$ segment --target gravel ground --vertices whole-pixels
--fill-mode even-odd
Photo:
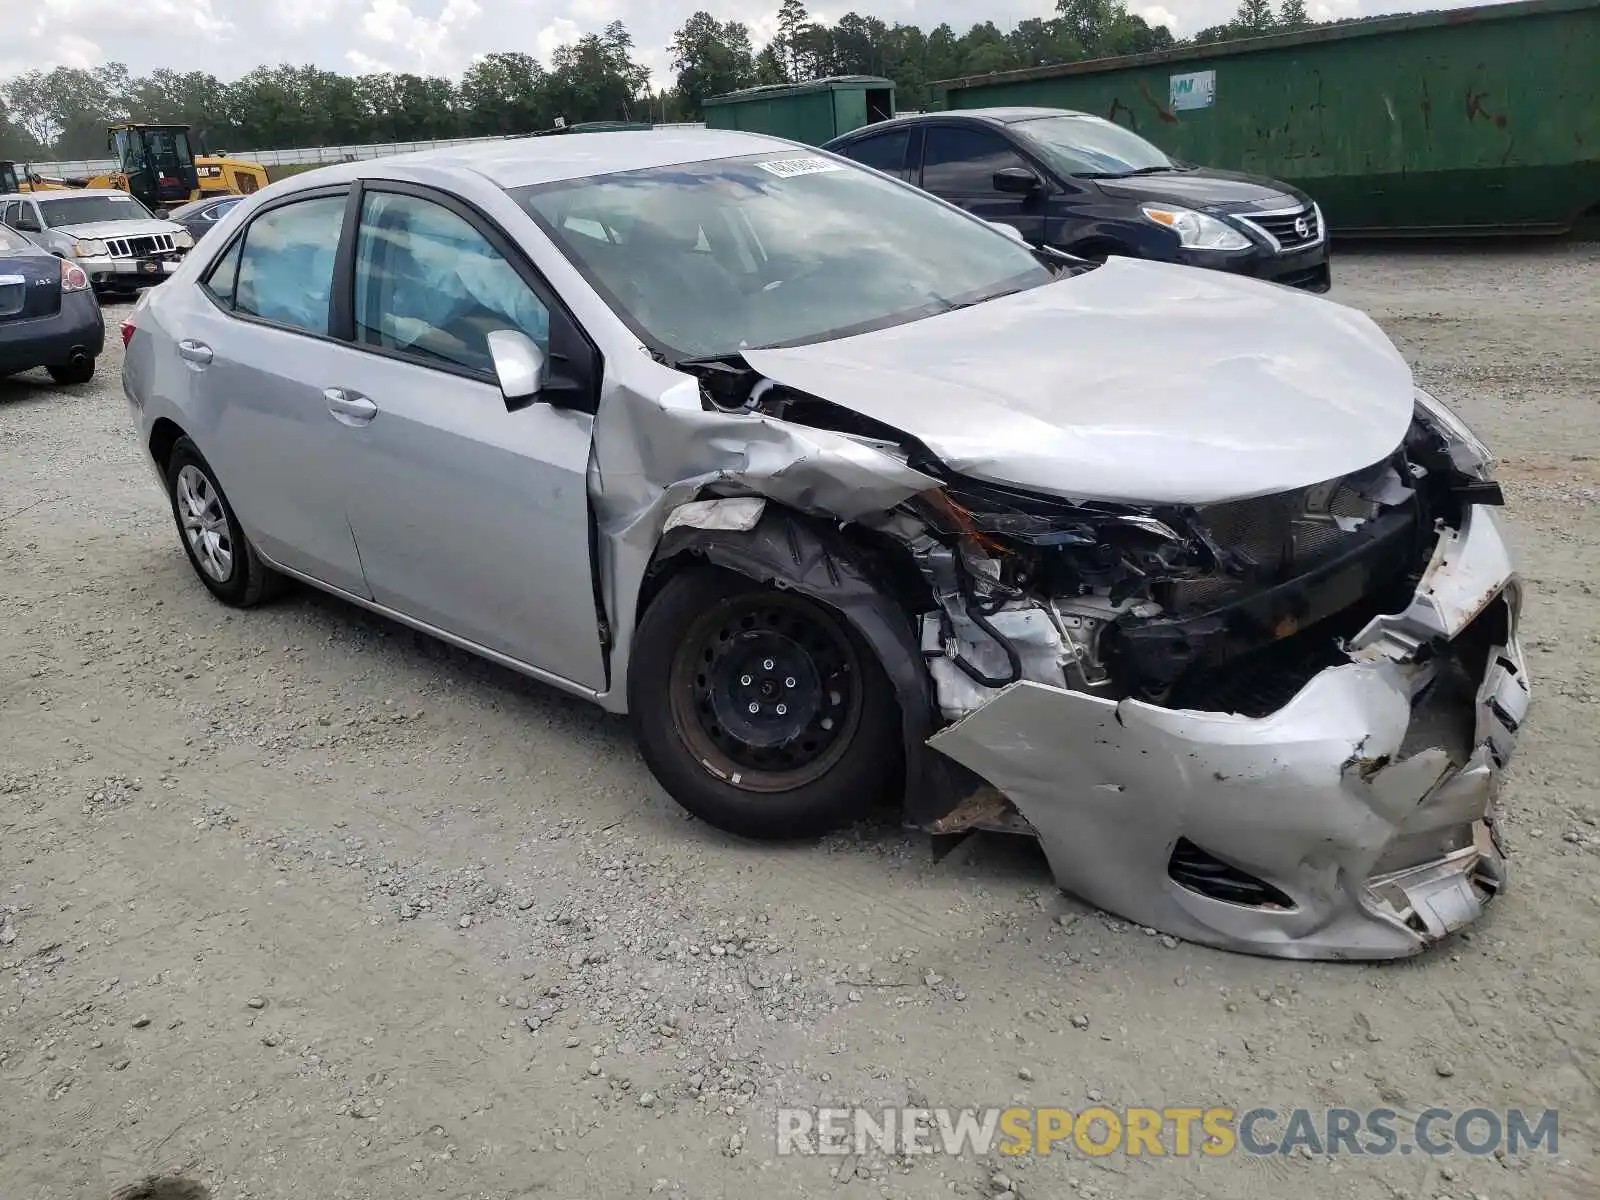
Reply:
[[[41,375],[0,382],[0,1197],[102,1197],[153,1173],[177,1173],[214,1197],[782,1197],[1277,1198],[1289,1193],[1359,1200],[1595,1196],[1600,909],[1597,816],[1600,533],[1600,245],[1342,253],[1336,297],[1367,309],[1503,456],[1511,523],[1531,592],[1526,626],[1536,705],[1505,793],[1515,884],[1482,926],[1419,961],[1385,967],[1287,964],[1204,951],[1088,911],[1055,891],[1036,848],[1004,837],[975,841],[938,863],[923,840],[878,821],[814,845],[775,849],[738,843],[684,817],[647,776],[620,721],[344,605],[303,591],[249,614],[220,608],[190,575],[164,504],[129,433],[115,336],[92,386],[60,391]],[[773,1110],[783,1104],[1047,1105],[1291,1107],[1561,1109],[1556,1156],[1158,1158],[1057,1151],[1046,1158],[777,1158]]]

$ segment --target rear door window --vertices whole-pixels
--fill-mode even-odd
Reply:
[[[236,312],[320,335],[328,334],[335,265],[347,200],[345,194],[320,196],[274,208],[258,216],[248,226],[239,258],[233,306]]]

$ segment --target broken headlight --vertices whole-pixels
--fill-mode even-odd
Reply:
[[[1414,388],[1415,411],[1418,419],[1443,441],[1452,465],[1459,471],[1473,479],[1486,482],[1492,478],[1494,456],[1484,442],[1450,409],[1441,401],[1422,388]]]

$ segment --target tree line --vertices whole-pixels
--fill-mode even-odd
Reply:
[[[782,0],[776,38],[758,50],[746,25],[697,11],[677,30],[668,49],[675,83],[656,92],[626,26],[619,20],[556,49],[548,66],[524,52],[499,52],[480,57],[459,80],[406,73],[345,75],[311,66],[262,66],[229,83],[203,71],[159,70],[134,77],[124,65],[30,71],[0,83],[0,157],[18,160],[98,158],[107,154],[106,125],[124,120],[191,125],[211,152],[531,133],[566,120],[697,121],[704,98],[760,84],[779,84],[843,74],[883,75],[896,81],[899,108],[926,109],[935,80],[1163,49],[1178,44],[1170,31],[1127,11],[1123,0],[1059,0],[1055,17],[1024,20],[1007,32],[986,21],[958,34],[948,23],[929,30],[850,13],[830,25],[812,19],[802,0]],[[1191,41],[1208,42],[1310,25],[1304,0],[1243,0],[1233,21],[1199,32]]]

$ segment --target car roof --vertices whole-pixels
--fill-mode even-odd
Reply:
[[[324,169],[293,177],[309,184],[341,179],[383,177],[391,167],[421,167],[479,174],[504,189],[584,178],[591,176],[769,152],[815,149],[784,139],[739,131],[692,128],[665,130],[614,131],[519,138],[493,142],[443,147]]]
[[[69,191],[41,192],[32,193],[34,199],[42,203],[48,203],[59,200],[85,196],[117,196],[126,199],[132,199],[127,192],[117,189],[73,189]]]
[[[837,138],[828,144],[843,143],[890,129],[932,122],[969,122],[1006,125],[1050,117],[1065,117],[1097,119],[1093,114],[1061,108],[1015,106],[948,110],[909,114],[861,127]]]

